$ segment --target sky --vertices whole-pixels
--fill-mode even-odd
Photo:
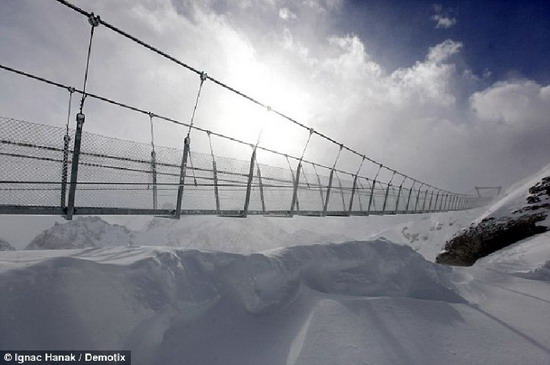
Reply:
[[[121,0],[116,2],[71,0],[75,4],[186,63],[358,151],[404,173],[446,189],[467,193],[477,186],[507,186],[550,163],[550,3],[543,1],[467,1],[233,0]],[[54,1],[0,0],[0,63],[81,88],[90,27],[85,18]],[[199,85],[199,77],[100,26],[95,32],[90,65],[89,91],[185,122],[189,121]],[[196,125],[255,143],[261,133],[260,144],[299,157],[309,133],[207,81],[204,85],[195,120]],[[0,115],[63,127],[66,121],[68,93],[0,71]],[[148,117],[87,99],[85,131],[145,142],[150,140]],[[305,157],[332,166],[339,147],[313,136]],[[155,120],[155,143],[181,147],[186,129]],[[247,160],[251,150],[248,146],[236,148],[219,140],[212,141],[216,153]],[[344,151],[337,166],[355,173],[361,159]],[[192,134],[192,150],[209,153],[206,135]],[[284,162],[264,154],[257,157],[261,161],[280,165]],[[361,172],[371,177],[378,167],[366,163]],[[72,100],[73,113],[79,100]]]

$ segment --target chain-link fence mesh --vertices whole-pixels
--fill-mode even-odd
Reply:
[[[431,189],[398,186],[335,170],[305,161],[293,167],[287,157],[288,168],[277,167],[259,162],[255,153],[242,160],[191,151],[188,155],[184,179],[181,209],[184,214],[303,214],[307,215],[388,214],[411,212],[438,211],[458,208],[457,198]],[[147,210],[152,213],[176,209],[182,167],[183,149],[155,146],[154,153],[152,145],[82,132],[77,183],[75,193],[75,207],[95,208],[99,214],[102,208],[125,209],[130,215],[133,209]],[[35,207],[65,207],[70,185],[74,130],[67,134],[64,128],[36,124],[0,116],[0,164],[0,206]],[[269,157],[284,159],[283,155]],[[295,188],[296,198],[292,205]]]

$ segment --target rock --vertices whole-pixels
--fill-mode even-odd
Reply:
[[[439,254],[436,259],[437,263],[460,266],[472,266],[476,260],[528,237],[547,231],[548,227],[536,224],[546,220],[550,210],[550,175],[528,189],[530,195],[526,196],[527,205],[513,211],[511,215],[498,218],[490,217],[484,219],[480,222],[471,226],[454,237],[445,244],[444,251]]]

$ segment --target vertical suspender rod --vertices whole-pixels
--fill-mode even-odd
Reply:
[[[87,95],[86,91],[89,69],[90,59],[92,48],[93,37],[95,28],[99,25],[99,17],[91,13],[88,19],[91,27],[86,64],[83,86],[82,99],[81,97],[79,112],[76,117],[77,125],[75,133],[75,136],[71,169],[71,175],[68,200],[68,205],[66,211],[66,220],[72,220],[75,210],[75,199],[78,177],[78,172],[81,143],[83,125],[85,121],[85,116],[83,112],[84,103]]]
[[[152,179],[153,205],[153,209],[158,209],[157,192],[157,173],[156,154],[154,140],[153,114],[150,111],[149,116],[150,120],[151,142],[151,161]]]

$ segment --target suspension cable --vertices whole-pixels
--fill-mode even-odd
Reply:
[[[314,133],[314,129],[312,128],[310,128],[308,138],[305,145],[300,158],[300,161],[302,161],[305,155],[307,147],[308,147],[310,141],[312,136]]]
[[[166,53],[135,37],[113,25],[99,18],[98,16],[96,21],[109,29],[131,40],[169,60],[191,71],[204,77],[221,87],[226,89],[262,107],[267,108],[267,105],[232,87],[202,72]],[[340,143],[324,134],[317,131],[313,132],[322,138],[330,142],[340,146],[350,152],[358,156],[364,156],[354,149]],[[72,4],[65,0],[54,0],[60,3],[83,15],[90,17],[93,13],[88,12]],[[305,129],[310,129],[308,126],[278,111],[273,109],[273,112],[284,119]],[[380,164],[376,161],[367,157],[367,160],[375,164]],[[388,169],[404,176],[408,176],[394,170]],[[409,179],[414,180],[413,178],[409,177]]]
[[[200,72],[200,82],[195,102],[190,121],[188,129],[187,136],[188,138],[190,135],[191,129],[193,128],[194,120],[197,108],[201,94],[201,92],[204,82],[207,78],[208,77],[206,73],[202,72],[201,74]]]
[[[0,68],[13,73],[51,85],[57,87],[67,89],[71,89],[80,94],[114,105],[140,113],[148,115],[150,112],[140,108],[133,106],[105,97],[95,94],[87,92],[35,75],[7,66],[0,64]],[[157,114],[154,114],[155,117],[171,123],[181,125],[189,128],[193,128],[198,131],[206,133],[210,132],[212,135],[244,145],[250,145],[250,143],[219,133],[211,131],[168,117]],[[383,167],[391,171],[396,171],[390,169],[362,154],[361,157],[372,163],[379,164],[379,168],[374,181]],[[270,153],[282,156],[286,156],[284,153],[262,146],[258,146],[258,148]],[[290,155],[288,157],[298,161],[302,158],[304,162],[315,165],[312,161],[304,160],[303,157],[297,157]],[[409,177],[408,178],[428,187],[435,188],[431,185]],[[353,173],[336,169],[334,170],[353,177]],[[308,128],[310,135],[317,134],[312,128]],[[330,169],[330,167],[320,164],[316,164],[321,167]],[[448,192],[460,196],[465,196],[465,194]],[[348,149],[343,144],[341,149]],[[212,78],[207,76],[208,80]],[[403,176],[407,175],[399,174]]]
[[[71,114],[72,96],[75,91],[76,90],[72,87],[67,88],[69,94],[68,109],[66,125],[66,136],[69,136],[70,139],[69,132],[70,118]]]
[[[155,141],[154,134],[154,129],[153,120],[154,114],[150,112],[149,111],[150,129],[151,137],[151,141],[152,153],[155,153],[155,146],[154,139]]]
[[[95,16],[93,12],[88,15],[88,20],[91,26],[89,42],[87,54],[85,73],[84,77],[83,86],[83,90],[82,97],[80,103],[80,113],[82,113],[84,104],[86,97],[86,90],[88,78],[89,70],[90,59],[91,55],[93,38],[95,29],[99,24],[100,19],[99,16]]]

